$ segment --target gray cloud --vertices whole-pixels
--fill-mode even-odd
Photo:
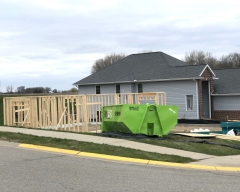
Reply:
[[[71,84],[89,74],[92,63],[97,59],[111,52],[131,54],[144,50],[162,51],[168,54],[181,58],[187,51],[196,50],[200,50],[212,52],[212,54],[218,56],[239,50],[240,27],[240,14],[237,8],[239,3],[227,1],[196,1],[192,2],[186,1],[164,1],[150,0],[147,4],[140,1],[114,1],[88,1],[84,2],[75,0],[67,1],[63,1],[1,0],[0,5],[0,76],[3,87],[13,82],[17,86],[23,85],[28,86],[41,83],[43,87],[50,84],[58,89],[66,89],[71,87]]]

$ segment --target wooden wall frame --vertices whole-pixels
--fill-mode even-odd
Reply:
[[[64,95],[42,96],[13,97],[4,97],[3,101],[4,107],[4,125],[11,126],[21,126],[25,127],[34,128],[48,129],[69,131],[78,132],[88,132],[88,128],[89,124],[101,124],[101,116],[100,112],[102,106],[110,105],[123,104],[140,104],[141,101],[148,100],[152,100],[155,104],[162,105],[166,105],[166,92],[155,92],[153,93],[131,93],[109,94],[101,94],[79,95]]]

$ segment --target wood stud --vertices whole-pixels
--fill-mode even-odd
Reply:
[[[121,104],[139,104],[143,100],[154,100],[156,104],[166,105],[166,94],[163,92],[158,92],[154,93],[140,93],[106,94],[80,95],[47,96],[40,96],[18,97],[5,97],[3,100],[4,110],[4,125],[13,126],[21,126],[33,128],[53,129],[60,130],[79,132],[88,132],[88,127],[90,123],[97,126],[101,121],[101,107],[106,105]]]

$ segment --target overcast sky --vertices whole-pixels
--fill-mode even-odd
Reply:
[[[1,85],[0,91],[5,92],[8,85],[12,85],[15,89],[20,86],[30,87],[41,86],[61,90],[66,90],[72,88],[72,84],[90,74],[91,67],[95,60],[113,52],[129,54],[137,53],[143,50],[162,51],[181,60],[185,53],[194,50],[201,50],[210,52],[216,57],[233,52],[239,52],[240,46],[240,1],[234,0],[203,0],[199,1],[187,0],[176,1],[170,0],[75,0],[0,0],[0,77]]]

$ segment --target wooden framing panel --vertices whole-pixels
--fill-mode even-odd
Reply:
[[[13,126],[23,126],[33,128],[50,129],[71,131],[78,132],[88,132],[88,127],[89,123],[98,125],[101,121],[101,107],[106,105],[123,104],[139,104],[143,100],[153,100],[156,104],[165,105],[166,103],[166,94],[163,92],[159,92],[155,93],[137,93],[109,94],[75,95],[42,96],[16,97],[6,97],[3,99],[4,111],[4,125]]]

